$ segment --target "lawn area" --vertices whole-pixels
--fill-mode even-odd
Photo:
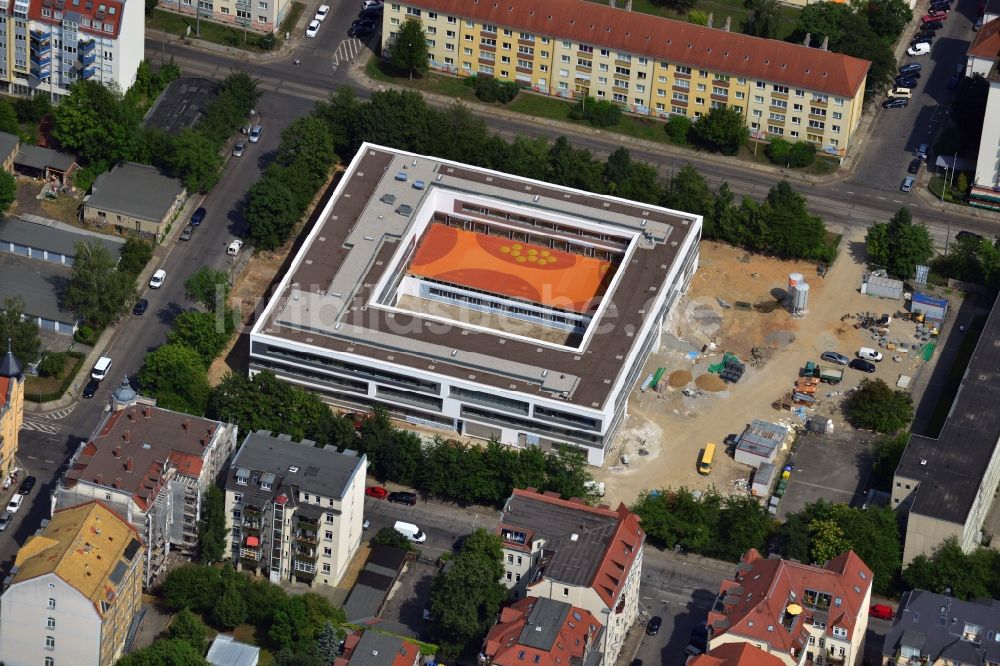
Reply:
[[[75,352],[71,355],[67,355],[62,371],[55,377],[26,376],[25,387],[25,398],[37,402],[43,402],[58,399],[65,391],[76,375],[84,359],[82,354]]]
[[[966,206],[968,205],[966,200],[965,193],[956,188],[953,181],[951,188],[944,193],[944,202]],[[935,198],[941,200],[942,189],[945,187],[943,175],[933,175],[928,184],[928,189]],[[952,179],[949,173],[949,180],[958,180]]]
[[[507,104],[505,108],[519,113],[583,125],[590,125],[586,121],[571,119],[569,113],[572,107],[570,103],[551,97],[522,92],[511,103]],[[664,123],[653,119],[636,117],[623,114],[620,121],[615,125],[601,129],[611,132],[615,132],[641,139],[664,143],[668,143],[669,139],[665,132]]]
[[[748,12],[742,0],[698,0],[694,10],[713,14],[713,26],[719,28],[724,27],[727,16],[731,18],[731,32],[740,32]],[[678,20],[686,20],[686,14],[680,14],[669,8],[658,6],[649,0],[633,0],[632,11],[655,15]],[[784,40],[794,31],[796,20],[800,9],[779,4],[779,14],[781,18],[778,26],[776,39]],[[591,0],[603,4],[609,4],[607,0]],[[623,6],[623,2],[617,2],[619,7]]]
[[[290,10],[281,24],[279,34],[283,34],[287,32],[291,32],[295,27],[298,21],[305,9],[305,5],[301,2],[293,2]]]
[[[185,16],[160,9],[154,9],[152,14],[146,16],[146,27],[180,36],[186,36],[192,39],[200,39],[222,45],[258,52],[267,51],[275,40],[269,35],[262,35],[236,27],[217,23],[202,18],[200,22],[200,38],[195,32],[197,22],[195,17]],[[301,15],[303,5],[295,3],[299,7],[298,11]],[[296,11],[294,4],[291,13]]]
[[[389,83],[400,84],[424,92],[434,93],[464,99],[476,99],[472,88],[464,84],[462,80],[455,77],[429,72],[423,75],[410,79],[404,74],[400,75],[389,64],[373,54],[366,65],[366,73],[369,78]]]

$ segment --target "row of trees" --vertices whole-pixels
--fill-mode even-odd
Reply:
[[[873,571],[875,592],[886,593],[894,585],[901,563],[901,548],[898,528],[892,509],[871,506],[865,511],[842,504],[814,503],[791,515],[781,524],[772,518],[756,499],[742,495],[724,497],[714,490],[698,493],[682,488],[644,491],[632,508],[640,517],[649,538],[662,547],[680,547],[706,556],[735,561],[751,547],[765,552],[778,551],[783,557],[821,564],[852,548]]]
[[[152,257],[152,246],[145,241],[132,237],[127,239],[120,251],[119,257],[114,257],[105,246],[95,241],[82,242],[75,244],[75,255],[72,274],[61,295],[62,306],[74,312],[89,324],[97,328],[102,328],[115,321],[130,308],[137,298],[136,278]]]
[[[234,334],[237,314],[226,305],[229,289],[228,276],[223,272],[204,267],[186,279],[185,286],[187,297],[198,302],[205,307],[206,311],[192,310],[184,311],[176,316],[167,337],[167,342],[147,354],[137,377],[144,393],[156,398],[159,404],[165,408],[200,415],[206,411],[211,389],[208,382],[207,369],[228,344]]]
[[[115,88],[92,80],[77,80],[54,112],[52,135],[63,149],[74,152],[85,167],[83,176],[89,181],[118,162],[133,161],[155,165],[183,181],[189,191],[205,191],[215,184],[222,161],[220,147],[244,121],[258,98],[257,82],[246,72],[234,71],[223,80],[216,98],[209,104],[201,121],[193,128],[186,128],[176,135],[171,135],[158,128],[144,128],[141,123],[143,114],[169,82],[180,75],[180,70],[172,63],[165,65],[155,75],[144,62],[133,85],[126,94]]]
[[[966,600],[1000,597],[1000,552],[990,547],[978,547],[968,553],[963,552],[955,537],[950,537],[937,547],[931,556],[917,555],[903,573],[907,589],[918,588]]]
[[[317,594],[289,595],[280,587],[262,579],[255,579],[236,571],[228,564],[221,568],[193,565],[184,566],[172,570],[162,584],[161,591],[167,606],[172,610],[197,614],[218,631],[229,631],[243,623],[256,626],[258,643],[278,653],[275,662],[283,665],[316,666],[331,663],[344,632],[341,628],[346,620],[343,610],[332,606],[328,600]],[[181,620],[183,631],[178,628],[172,636],[168,629],[168,638],[197,638],[200,630],[189,615],[179,613],[174,622]]]
[[[986,286],[994,290],[1000,290],[1000,239],[982,239],[972,235],[956,237],[950,244],[948,253],[934,258],[931,262],[932,269],[939,275]]]
[[[633,160],[627,150],[620,147],[603,162],[594,158],[590,151],[573,147],[564,136],[549,144],[548,140],[519,137],[510,142],[489,132],[484,122],[458,104],[442,111],[429,107],[418,92],[388,91],[374,93],[368,101],[359,100],[349,88],[341,88],[284,134],[277,161],[251,190],[246,216],[255,245],[267,249],[285,243],[336,156],[347,163],[365,141],[422,154],[428,154],[579,189],[668,206],[705,215],[705,237],[786,258],[832,259],[836,248],[829,247],[823,222],[806,211],[804,198],[785,181],[774,186],[763,204],[746,197],[738,206],[726,185],[714,195],[703,178],[690,165],[683,168],[670,182],[660,182],[654,166]],[[719,126],[740,129],[742,121],[732,122],[731,113],[718,112],[719,125],[703,120],[706,141],[723,142],[725,133]]]

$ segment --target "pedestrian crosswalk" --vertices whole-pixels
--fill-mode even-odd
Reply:
[[[356,38],[351,38],[346,40],[342,40],[333,54],[332,60],[333,70],[336,71],[341,64],[353,60],[360,52],[364,48],[364,44]]]
[[[33,414],[33,418],[52,420],[60,420],[66,418],[75,409],[75,404],[68,407],[56,410],[50,412]]]
[[[22,430],[26,430],[43,432],[49,434],[57,434],[61,430],[61,426],[54,423],[50,420],[49,421],[24,418],[22,425]]]

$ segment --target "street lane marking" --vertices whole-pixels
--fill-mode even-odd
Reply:
[[[61,426],[44,423],[25,418],[22,424],[22,430],[37,431],[49,434],[56,434],[60,431]]]
[[[333,54],[332,62],[333,70],[336,71],[342,62],[348,62],[354,59],[363,48],[364,46],[362,42],[356,38],[351,38],[346,40],[342,40]]]

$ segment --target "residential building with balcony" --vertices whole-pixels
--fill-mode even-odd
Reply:
[[[144,52],[145,4],[134,0],[30,0],[30,3],[13,2],[13,20],[0,23],[0,40],[5,29],[16,33],[12,52],[8,51],[7,62],[0,62],[0,92],[17,95],[32,95],[37,92],[47,93],[54,97],[64,96],[73,82],[80,80],[90,80],[127,90],[133,83]]]
[[[11,350],[8,340],[8,350],[0,360],[0,483],[7,478],[14,466],[19,444],[19,432],[23,423],[24,399],[24,388],[25,380],[20,363]]]
[[[540,493],[530,489],[515,489],[502,510],[498,530],[502,542],[505,574],[503,582],[511,591],[512,598],[540,597],[566,603],[590,613],[604,629],[592,649],[603,654],[604,663],[614,664],[619,656],[627,631],[637,619],[643,547],[645,536],[638,517],[621,503],[616,511],[606,506],[591,507],[578,500],[564,500],[552,492]]]
[[[903,594],[892,627],[885,636],[882,651],[882,666],[987,666],[1000,662],[1000,601],[993,600],[964,601],[945,595],[914,589]]]
[[[573,99],[587,96],[613,102],[630,113],[665,118],[679,114],[695,119],[716,107],[732,107],[742,112],[753,136],[811,142],[828,154],[844,157],[861,119],[866,77],[871,62],[817,48],[755,37],[578,0],[520,0],[513,2],[446,0],[405,0],[385,3],[382,31],[388,46],[404,20],[420,20],[427,36],[431,68],[461,76],[486,76],[513,81],[537,93]]]
[[[237,441],[238,426],[159,408],[137,395],[125,379],[112,395],[111,406],[89,439],[82,443],[70,460],[69,469],[53,493],[53,509],[73,506],[98,498],[136,528],[146,546],[143,585],[148,588],[165,569],[166,559],[173,548],[189,555],[197,547],[197,525],[201,515],[203,493],[216,481]]]
[[[944,423],[936,438],[915,434],[911,435],[895,472],[891,492],[891,507],[905,518],[904,567],[920,554],[930,556],[946,539],[954,537],[965,553],[981,545],[983,527],[995,502],[995,492],[1000,482],[1000,413],[996,408],[996,390],[1000,368],[1000,308],[995,302],[969,361]]]
[[[724,644],[749,642],[781,660],[787,666],[853,666],[862,662],[861,646],[866,633],[872,585],[872,572],[853,551],[847,551],[820,567],[774,557],[766,558],[752,548],[741,559],[733,579],[722,581],[718,597],[708,615],[709,652]]]
[[[136,529],[99,500],[56,511],[19,550],[0,599],[0,651],[7,666],[54,666],[64,664],[86,664],[96,666],[112,666],[123,653],[130,630],[134,630],[142,603],[141,595],[144,548]]]
[[[224,24],[237,26],[253,32],[262,33],[278,32],[293,4],[292,0],[164,0],[157,6],[183,15],[194,16],[198,10],[202,19]],[[282,34],[274,38],[283,38]]]
[[[735,642],[731,643],[725,643],[705,653],[695,656],[687,662],[687,666],[783,666],[782,660],[751,643],[743,642]]]
[[[367,457],[350,451],[340,453],[331,444],[320,448],[310,441],[294,442],[286,435],[275,437],[260,431],[248,435],[231,462],[226,478],[226,510],[232,534],[231,554],[236,568],[267,576],[271,582],[294,581],[317,585],[336,586],[361,542]]]
[[[501,609],[501,615],[486,637],[481,654],[481,664],[497,666],[524,666],[528,664],[602,666],[606,663],[599,648],[603,628],[595,616],[588,611],[564,602],[542,597],[525,597]]]

